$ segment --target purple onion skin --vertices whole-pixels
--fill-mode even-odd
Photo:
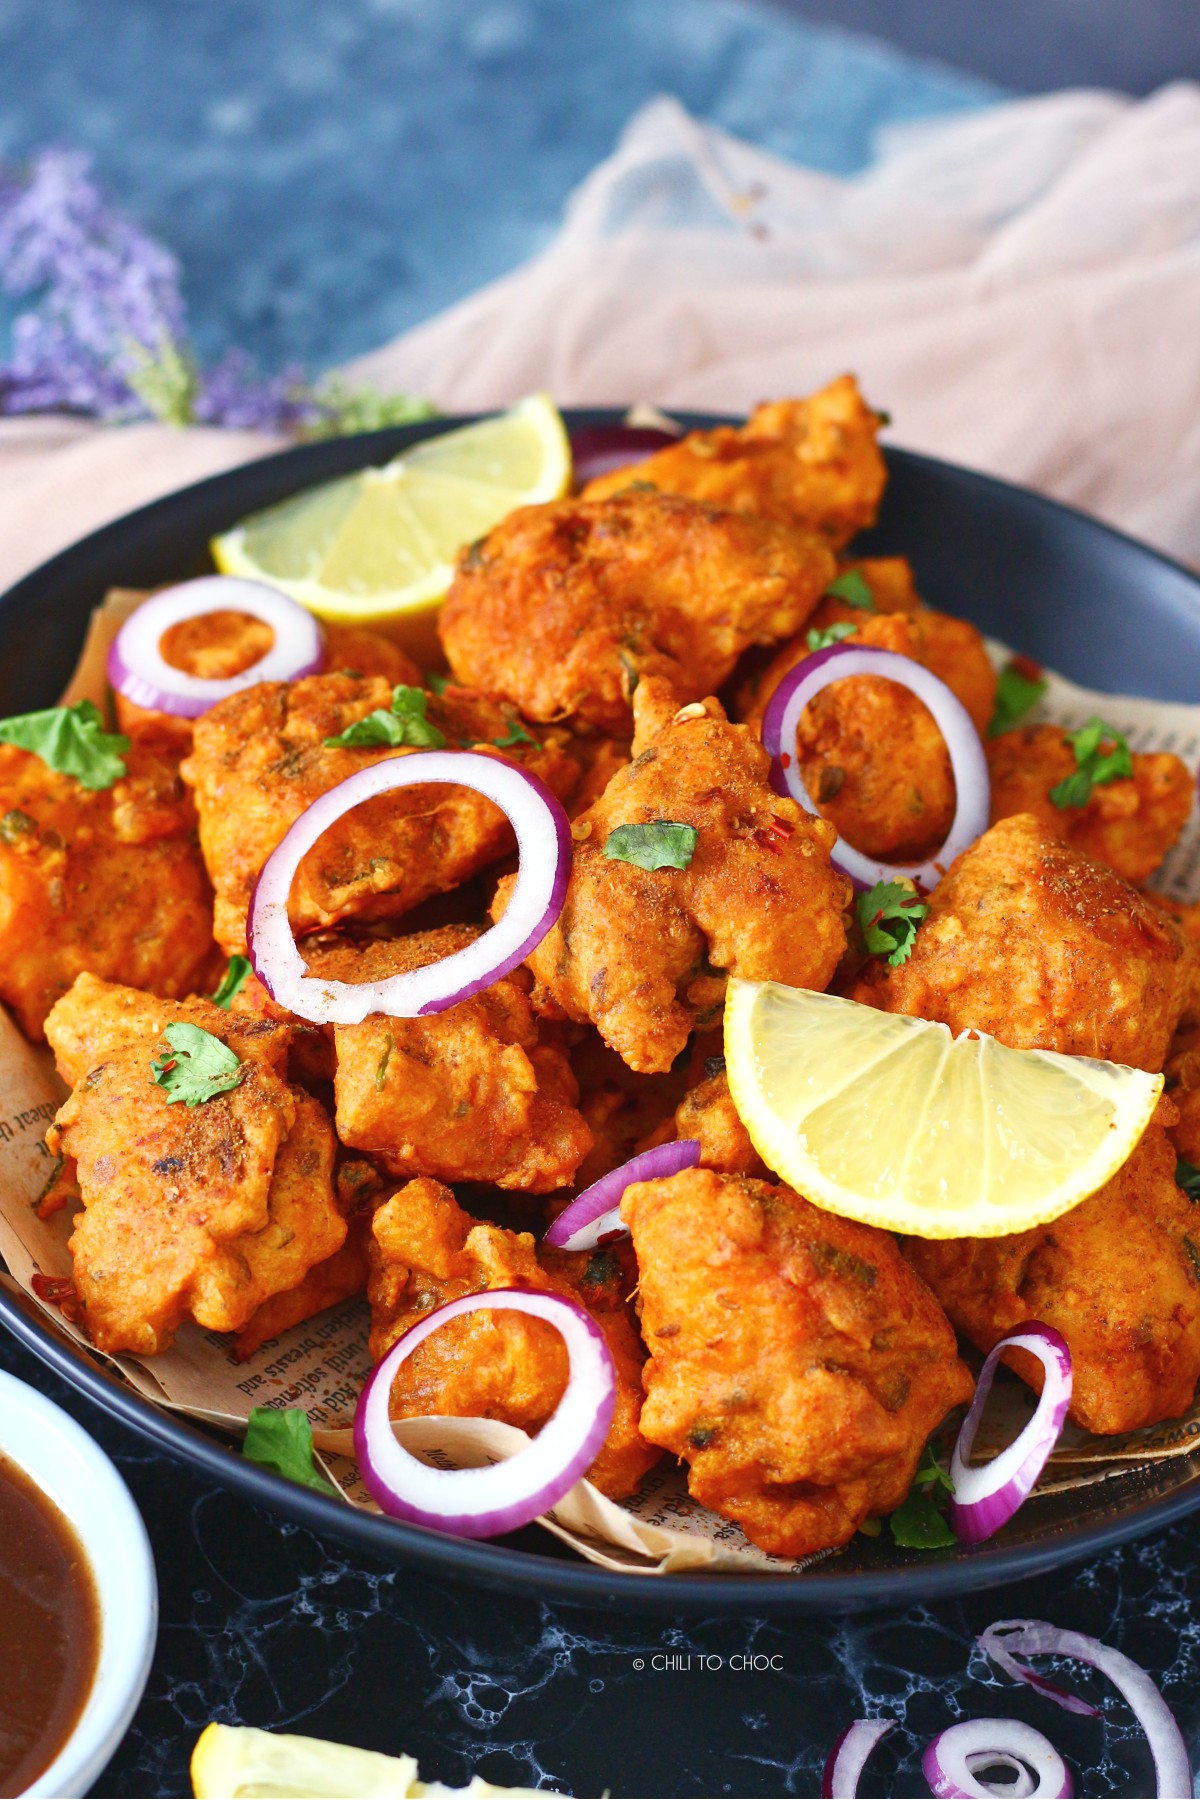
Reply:
[[[963,1545],[973,1546],[995,1535],[1020,1509],[1036,1481],[1061,1431],[1069,1399],[1072,1362],[1069,1347],[1057,1329],[1036,1320],[1030,1320],[1006,1333],[989,1354],[993,1356],[1007,1344],[1022,1337],[1032,1336],[1041,1340],[1058,1362],[1061,1376],[1067,1383],[1066,1393],[1052,1422],[1053,1436],[1049,1436],[1043,1461],[1027,1484],[1022,1480],[1023,1470],[1009,1479],[995,1493],[964,1503],[952,1498],[948,1510],[949,1523],[955,1535]],[[996,1363],[986,1382],[981,1380],[959,1437],[977,1427],[991,1390]]]
[[[630,1159],[595,1182],[572,1202],[553,1222],[543,1240],[552,1247],[563,1248],[572,1235],[617,1206],[626,1188],[638,1182],[665,1178],[697,1165],[702,1150],[698,1139],[684,1139],[657,1146]]]
[[[679,437],[661,429],[615,425],[583,428],[570,434],[570,441],[575,481],[580,488],[593,480],[624,467],[639,464],[660,450],[679,442]]]

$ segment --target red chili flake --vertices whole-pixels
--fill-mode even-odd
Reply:
[[[73,1281],[66,1277],[48,1277],[39,1272],[32,1275],[31,1284],[35,1296],[47,1304],[56,1306],[68,1321],[76,1322],[80,1316],[81,1306]]]
[[[785,841],[795,834],[795,825],[773,815],[770,824],[765,828],[775,836]]]
[[[779,759],[781,767],[785,769],[791,766],[792,758],[790,754],[786,752],[781,752]]]
[[[1044,678],[1044,670],[1042,665],[1032,658],[1023,654],[1015,654],[1010,660],[1009,667],[1029,681],[1037,683]]]
[[[751,834],[753,840],[758,847],[764,850],[768,850],[774,854],[779,854],[779,846],[774,835],[766,828],[757,828]]]

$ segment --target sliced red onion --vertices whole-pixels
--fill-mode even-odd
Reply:
[[[203,577],[166,589],[141,604],[122,626],[110,648],[106,667],[113,690],[138,707],[186,718],[197,718],[225,697],[261,682],[291,680],[322,668],[326,643],[319,623],[309,611],[281,591],[253,580],[218,575]],[[160,649],[161,639],[168,630],[183,621],[221,611],[247,614],[272,628],[275,641],[265,655],[237,674],[220,680],[195,677],[167,663]]]
[[[389,1515],[458,1536],[482,1539],[515,1530],[550,1510],[589,1468],[605,1439],[615,1408],[616,1380],[612,1356],[600,1326],[580,1305],[557,1294],[529,1289],[502,1288],[468,1294],[436,1308],[406,1332],[374,1369],[358,1401],[354,1426],[355,1451],[365,1483],[382,1510]],[[397,1370],[426,1338],[453,1318],[488,1309],[517,1311],[544,1320],[561,1334],[568,1353],[569,1377],[558,1407],[530,1444],[501,1463],[472,1469],[446,1470],[422,1463],[396,1442],[389,1415],[390,1394]]]
[[[635,1156],[608,1173],[586,1189],[554,1220],[543,1239],[548,1245],[569,1251],[591,1249],[610,1237],[628,1233],[619,1212],[620,1200],[626,1188],[634,1183],[668,1177],[699,1163],[701,1147],[698,1139],[682,1139],[654,1147]]]
[[[798,727],[802,713],[819,692],[838,682],[860,676],[874,676],[892,681],[908,690],[928,708],[945,740],[955,781],[956,810],[946,841],[934,857],[919,865],[894,865],[878,861],[855,849],[839,836],[831,855],[835,865],[863,891],[884,880],[911,879],[927,891],[935,887],[952,860],[987,829],[990,810],[990,783],[985,751],[968,711],[950,688],[927,668],[898,652],[841,642],[813,653],[787,673],[771,696],[762,721],[762,742],[773,760],[771,781],[777,793],[788,794],[810,813],[819,813],[801,778],[796,751]]]
[[[561,804],[538,777],[513,763],[474,751],[401,752],[360,770],[318,798],[297,818],[260,873],[249,909],[248,949],[254,971],[277,1004],[311,1022],[350,1024],[378,1014],[402,1018],[441,1012],[487,987],[521,963],[549,931],[562,910],[571,864],[570,826]],[[520,869],[503,918],[468,946],[436,963],[374,982],[350,983],[310,976],[295,941],[288,916],[289,891],[301,860],[326,831],[353,808],[378,795],[427,782],[467,787],[488,798],[508,816],[517,838]]]
[[[978,1639],[979,1648],[1011,1677],[1032,1684],[1066,1710],[1079,1711],[1084,1705],[1069,1694],[1059,1694],[1019,1658],[1039,1654],[1073,1657],[1101,1671],[1112,1681],[1133,1711],[1146,1736],[1154,1761],[1158,1796],[1173,1800],[1192,1794],[1192,1775],[1186,1744],[1178,1725],[1151,1676],[1124,1654],[1087,1635],[1058,1628],[1043,1620],[997,1620]]]
[[[569,434],[575,478],[580,486],[615,470],[640,463],[661,449],[679,441],[678,436],[659,428],[621,425],[582,428]]]
[[[855,1720],[835,1743],[825,1764],[821,1787],[822,1800],[857,1800],[857,1785],[866,1762],[875,1747],[894,1727],[894,1720]]]
[[[932,1793],[947,1800],[991,1800],[1000,1795],[1012,1800],[1067,1800],[1075,1793],[1069,1772],[1057,1750],[1041,1732],[1020,1721],[1012,1719],[979,1719],[960,1722],[937,1735],[924,1751],[922,1768]],[[1001,1785],[983,1781],[975,1771],[1000,1765],[1018,1770],[1018,1781]]]
[[[949,1522],[957,1537],[964,1543],[978,1543],[994,1534],[1016,1513],[1037,1481],[1062,1431],[1072,1393],[1072,1360],[1067,1343],[1056,1329],[1032,1320],[997,1342],[983,1364],[973,1400],[955,1444],[950,1467],[953,1495],[949,1508]],[[968,1460],[1002,1354],[1017,1347],[1038,1358],[1046,1374],[1034,1414],[1014,1441],[985,1465],[971,1467]]]

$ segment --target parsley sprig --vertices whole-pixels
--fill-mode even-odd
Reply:
[[[179,1021],[166,1025],[164,1035],[171,1050],[151,1063],[152,1080],[165,1091],[168,1104],[179,1102],[194,1107],[238,1086],[247,1071],[236,1054],[214,1035],[190,1023]]]
[[[885,956],[890,967],[900,966],[911,955],[918,925],[928,915],[929,907],[910,880],[897,880],[877,884],[857,897],[856,906],[868,953]]]
[[[897,1546],[922,1550],[953,1547],[957,1541],[946,1520],[943,1510],[948,1496],[953,1493],[953,1485],[948,1474],[938,1462],[931,1446],[927,1444],[907,1498],[889,1517],[890,1531]]]
[[[648,870],[670,868],[682,870],[689,866],[695,851],[698,833],[691,825],[673,821],[661,820],[644,823],[636,823],[619,826],[610,833],[604,845],[604,856],[611,860],[620,860]]]
[[[363,747],[408,747],[438,749],[445,747],[446,737],[426,716],[429,696],[425,689],[400,684],[394,687],[390,709],[377,709],[336,736],[324,739],[326,748]]]
[[[1065,735],[1074,752],[1077,766],[1073,773],[1049,790],[1049,800],[1061,809],[1086,806],[1095,786],[1133,775],[1131,753],[1125,737],[1096,715],[1077,731]],[[1105,741],[1112,743],[1112,749],[1101,750]]]
[[[53,708],[0,720],[0,743],[10,744],[35,754],[54,771],[77,779],[84,787],[95,792],[109,788],[128,773],[122,756],[131,748],[128,736],[106,732],[100,710],[91,700],[82,700],[73,706]]]
[[[999,673],[994,711],[986,733],[989,738],[995,737],[1013,728],[1031,711],[1047,690],[1048,682],[1039,665],[1030,658],[1016,656]]]
[[[318,1469],[315,1462],[312,1428],[306,1413],[301,1408],[281,1408],[255,1407],[250,1413],[242,1454],[249,1460],[271,1469],[290,1480],[325,1494],[336,1494],[337,1490]]]

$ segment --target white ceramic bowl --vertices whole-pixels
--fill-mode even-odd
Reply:
[[[78,1722],[60,1754],[24,1795],[41,1799],[85,1795],[120,1743],[138,1705],[149,1674],[157,1634],[157,1589],[153,1556],[142,1519],[123,1480],[106,1454],[72,1418],[29,1386],[0,1371],[0,1452],[26,1472],[69,1520],[87,1555],[97,1587],[100,1613],[100,1642],[96,1677]]]

